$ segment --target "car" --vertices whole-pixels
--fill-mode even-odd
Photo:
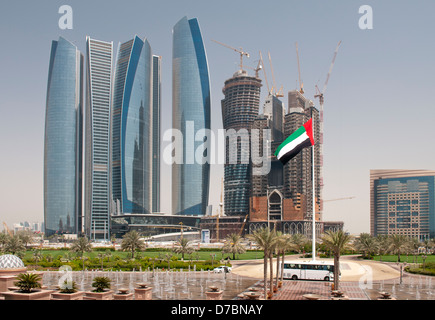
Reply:
[[[229,273],[233,270],[231,269],[233,268],[225,266],[221,266],[216,268],[212,271],[215,273],[221,273],[226,272],[224,273]]]

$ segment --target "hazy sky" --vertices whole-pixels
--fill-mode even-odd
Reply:
[[[208,58],[212,95],[212,129],[222,128],[221,111],[222,87],[238,68],[239,57],[237,53],[215,43],[212,39],[243,49],[252,55],[245,63],[254,68],[258,62],[260,49],[264,59],[270,51],[277,87],[283,86],[285,93],[297,87],[298,73],[295,48],[295,41],[299,44],[302,77],[307,97],[314,99],[315,85],[323,86],[338,40],[342,42],[325,97],[324,132],[324,200],[353,196],[352,200],[325,202],[323,220],[344,221],[344,230],[354,233],[369,232],[369,169],[434,169],[435,152],[433,147],[435,108],[431,93],[435,88],[435,47],[433,36],[435,30],[434,1],[408,1],[324,0],[312,1],[270,0],[266,1],[248,0],[94,1],[20,1],[2,0],[0,4],[0,105],[1,109],[0,126],[1,145],[0,172],[0,219],[10,225],[22,221],[43,221],[43,149],[46,89],[51,42],[61,36],[73,42],[85,54],[85,36],[116,43],[127,41],[135,35],[148,38],[154,54],[162,55],[163,117],[163,131],[171,127],[172,93],[172,27],[184,16],[199,19]],[[212,166],[210,203],[217,209],[220,195],[220,182],[223,172],[222,166]],[[162,166],[162,211],[170,212],[170,167]],[[73,8],[73,30],[61,30],[58,25],[60,6],[66,4]],[[371,5],[373,10],[373,30],[360,30],[358,22],[361,16],[358,9],[363,5]],[[270,67],[265,58],[269,84],[272,78]],[[265,85],[262,91],[262,103],[267,90]],[[288,105],[286,96],[282,101]]]

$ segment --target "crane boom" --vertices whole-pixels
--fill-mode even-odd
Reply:
[[[304,92],[302,79],[301,81],[301,73],[299,57],[298,47],[298,43],[297,42],[295,43],[296,49],[297,59],[298,67],[299,81],[300,89],[300,93],[303,94]]]
[[[330,66],[329,72],[328,72],[326,80],[323,88],[322,93],[323,95],[326,91],[328,82],[334,66],[338,51],[341,44],[341,42],[340,40],[335,50],[332,62]]]
[[[246,56],[248,58],[250,57],[249,53],[248,53],[244,51],[243,52],[243,48],[237,49],[228,45],[215,40],[211,40],[223,46],[233,50],[239,53],[240,55],[240,70],[243,70],[243,56]]]
[[[264,75],[267,88],[269,94],[271,92],[269,86],[267,78],[266,71],[264,67],[264,63],[263,58],[261,52],[261,51],[259,52],[260,56],[260,60],[262,64],[263,68],[263,71]]]

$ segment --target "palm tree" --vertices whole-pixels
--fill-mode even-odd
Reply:
[[[378,248],[378,243],[374,237],[367,233],[362,233],[358,239],[356,239],[355,243],[355,247],[358,251],[362,251],[363,255],[364,258],[370,257],[376,253]]]
[[[405,253],[409,251],[410,249],[410,242],[408,237],[404,235],[396,234],[392,234],[389,238],[389,251],[398,256],[398,261],[396,262],[400,262],[400,255]]]
[[[331,231],[327,231],[322,237],[322,242],[327,248],[333,252],[334,260],[334,286],[335,290],[339,290],[339,278],[340,272],[339,265],[339,261],[341,253],[346,249],[351,248],[350,242],[353,238],[348,234],[340,230],[335,232]]]
[[[276,239],[275,232],[266,227],[264,227],[254,231],[252,234],[248,235],[248,238],[257,244],[257,246],[261,248],[264,252],[264,296],[267,297],[267,266],[268,258],[270,257],[270,253],[273,249]],[[270,287],[270,291],[272,292],[272,287]]]
[[[242,245],[241,240],[242,242],[242,238],[239,234],[235,233],[231,233],[225,240],[225,244],[222,248],[222,252],[224,253],[233,254],[233,260],[237,259],[236,258],[236,254],[242,254],[246,252],[246,248]]]
[[[382,261],[382,255],[386,254],[388,253],[389,245],[389,237],[386,235],[378,235],[376,236],[377,248],[377,252],[380,256],[380,261]]]
[[[140,237],[139,233],[134,230],[125,234],[123,237],[121,245],[121,249],[124,251],[130,251],[132,254],[132,259],[134,259],[134,255],[135,251],[140,251],[145,249],[145,245],[143,241],[140,238]]]
[[[7,243],[5,249],[6,252],[9,252],[14,255],[21,251],[23,251],[25,250],[25,246],[23,244],[21,239],[16,235],[15,235],[11,237],[10,236]]]
[[[92,247],[89,241],[86,237],[80,237],[72,243],[71,247],[71,251],[75,252],[81,255],[79,256],[82,258],[83,258],[84,252],[88,252],[92,251]]]
[[[299,253],[301,253],[304,247],[307,243],[308,242],[308,238],[305,235],[298,233],[291,235],[291,241],[296,248]]]
[[[24,230],[17,232],[17,235],[21,240],[26,249],[27,249],[28,242],[29,243],[31,243],[33,239],[33,232],[29,230]]]
[[[284,267],[285,257],[285,253],[291,250],[297,250],[300,248],[293,241],[293,236],[291,235],[282,235],[278,240],[278,245],[280,249],[280,252],[282,256],[281,263],[281,271],[279,277],[280,280],[283,281]],[[277,272],[277,278],[278,276],[278,270]],[[277,261],[277,266],[278,264],[278,259]]]
[[[184,260],[184,255],[186,254],[190,254],[194,252],[194,247],[193,249],[190,245],[190,241],[185,238],[180,238],[180,240],[176,243],[176,247],[174,250],[175,253],[178,253],[182,255],[182,260]]]
[[[10,235],[6,233],[0,233],[0,252],[5,251],[6,247],[10,237]]]

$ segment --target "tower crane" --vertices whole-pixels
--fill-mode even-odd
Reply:
[[[323,138],[324,140],[323,133],[323,125],[324,119],[323,115],[324,109],[324,96],[329,80],[337,55],[339,48],[341,44],[341,41],[339,41],[334,53],[333,59],[328,72],[322,91],[320,91],[317,85],[315,86],[316,90],[316,95],[315,93],[314,98],[319,98],[320,114],[320,122],[319,120],[320,126],[320,141],[319,145],[320,157],[320,189],[321,191],[324,185],[323,178]]]
[[[3,225],[6,232],[11,236],[13,236],[13,232],[10,230],[5,222],[3,222]]]
[[[261,51],[259,52],[260,56],[260,60],[262,64],[263,68],[263,71],[264,75],[267,88],[269,94],[271,94],[271,89],[270,91],[269,84],[267,78],[266,71],[264,67],[264,63]]]
[[[248,53],[244,51],[243,52],[243,48],[237,49],[232,47],[228,45],[215,40],[211,40],[223,46],[233,50],[239,53],[240,55],[240,70],[243,70],[243,56],[246,56],[248,58],[250,57],[249,53]]]
[[[300,90],[298,91],[302,94],[304,94],[303,83],[303,81],[301,79],[301,73],[299,57],[298,45],[297,41],[295,44],[296,48],[297,60],[298,67],[299,81]]]
[[[349,196],[351,197],[347,197],[332,199],[325,200],[322,202],[329,202],[336,201],[345,200],[349,200],[355,198],[355,196]]]
[[[275,88],[275,94],[273,94],[277,97],[284,97],[283,92],[282,93],[283,89],[282,85],[281,87],[277,92],[277,87],[275,81],[274,72],[271,57],[270,52],[268,52],[270,67],[271,65],[272,78],[273,82],[273,86],[271,90],[271,92],[273,92]]]
[[[259,61],[256,68],[248,67],[250,66],[244,66],[255,71],[255,77],[258,78],[259,78],[259,72],[262,68],[263,70],[262,60],[259,60]]]

